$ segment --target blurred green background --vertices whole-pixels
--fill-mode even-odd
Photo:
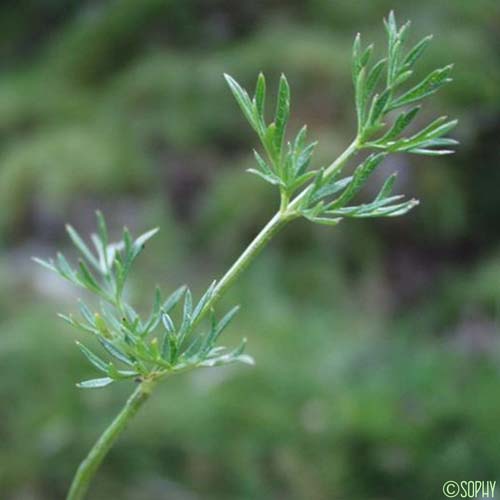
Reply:
[[[128,383],[97,391],[77,390],[75,382],[95,375],[74,345],[76,334],[54,314],[75,310],[78,292],[29,261],[32,254],[45,257],[68,247],[63,224],[68,221],[84,233],[93,230],[95,209],[102,209],[116,235],[124,223],[136,232],[160,225],[161,232],[140,259],[130,291],[138,307],[148,308],[156,282],[167,292],[186,281],[198,292],[227,268],[276,208],[275,190],[246,173],[256,141],[222,80],[225,71],[250,87],[261,69],[275,86],[280,72],[286,72],[292,86],[293,131],[305,121],[320,142],[315,165],[333,158],[352,137],[355,126],[350,78],[350,48],[355,32],[361,31],[365,39],[383,43],[382,17],[393,7],[400,21],[412,18],[414,40],[434,32],[435,42],[420,65],[421,72],[455,61],[454,83],[428,102],[422,119],[445,114],[461,119],[455,134],[462,144],[454,157],[439,158],[393,156],[380,171],[400,171],[398,190],[422,199],[421,206],[400,220],[349,221],[334,229],[297,221],[281,234],[247,272],[223,305],[243,304],[242,311],[225,340],[231,346],[247,335],[249,352],[257,358],[256,368],[240,366],[203,371],[168,380],[129,428],[99,472],[89,498],[100,500],[283,499],[419,500],[442,498],[441,487],[446,480],[500,480],[500,222],[500,3],[496,0],[430,0],[389,2],[384,0],[315,0],[234,2],[230,0],[8,1],[0,5],[0,438],[0,499],[19,500],[62,499],[78,462],[133,389]],[[371,183],[376,190],[382,176]]]

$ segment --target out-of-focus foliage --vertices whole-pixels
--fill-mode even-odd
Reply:
[[[420,127],[441,111],[461,120],[456,135],[462,144],[454,158],[394,157],[380,178],[398,170],[397,189],[423,200],[421,205],[403,220],[367,224],[360,220],[331,231],[296,221],[243,278],[230,301],[246,305],[227,343],[246,337],[258,363],[252,371],[231,367],[171,379],[153,398],[107,460],[91,494],[94,499],[207,498],[219,499],[268,498],[318,499],[438,498],[445,479],[497,479],[500,468],[497,442],[500,268],[498,213],[500,102],[499,6],[493,0],[443,2],[397,2],[398,19],[412,18],[416,42],[430,32],[436,37],[419,69],[424,75],[447,60],[455,63],[453,83],[415,120]],[[293,134],[306,122],[312,136],[319,137],[314,168],[323,165],[352,139],[356,129],[350,62],[351,43],[357,30],[381,49],[380,21],[395,4],[382,0],[364,2],[315,0],[256,2],[154,0],[114,2],[5,2],[0,8],[2,75],[0,79],[0,365],[0,498],[62,498],[76,464],[131,390],[126,384],[116,392],[76,390],[72,382],[94,376],[74,348],[71,329],[60,323],[50,311],[71,309],[75,293],[29,263],[30,255],[50,256],[63,242],[65,221],[89,231],[96,207],[108,213],[112,233],[125,223],[138,230],[152,223],[163,230],[132,278],[131,297],[147,313],[149,307],[143,284],[154,282],[171,290],[188,280],[199,295],[228,265],[275,208],[273,188],[243,172],[253,165],[253,138],[237,111],[221,75],[227,71],[249,88],[260,70],[275,89],[281,71],[289,77],[297,121],[288,126]]]

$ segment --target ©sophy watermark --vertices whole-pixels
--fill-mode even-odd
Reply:
[[[495,498],[495,493],[496,481],[476,481],[472,480],[466,481],[455,481],[451,480],[444,482],[442,490],[444,495],[448,498],[467,498],[472,499]]]

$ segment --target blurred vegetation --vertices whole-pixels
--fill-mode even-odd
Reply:
[[[500,249],[498,186],[500,182],[500,4],[494,0],[397,2],[397,16],[413,20],[415,38],[433,32],[437,37],[421,70],[455,61],[454,83],[425,109],[428,117],[444,112],[461,120],[456,133],[462,144],[457,155],[444,159],[395,157],[387,162],[389,171],[398,169],[400,188],[424,201],[418,209],[399,221],[349,222],[333,230],[297,223],[279,237],[238,285],[231,300],[243,305],[230,337],[249,336],[248,350],[258,361],[256,369],[230,368],[172,379],[159,391],[108,458],[90,496],[94,499],[340,499],[439,498],[444,480],[496,480],[500,466],[498,429]],[[78,462],[120,405],[132,387],[83,393],[73,383],[90,376],[90,369],[73,344],[72,331],[55,317],[55,311],[74,309],[75,292],[28,261],[31,255],[47,256],[65,245],[63,226],[67,220],[83,232],[92,230],[94,209],[103,209],[116,232],[124,223],[137,230],[159,225],[162,234],[145,252],[131,295],[146,308],[151,298],[144,295],[157,282],[167,291],[185,281],[200,291],[229,264],[276,207],[273,190],[244,173],[256,142],[223,82],[222,72],[230,73],[249,86],[261,69],[273,80],[283,71],[291,81],[296,124],[306,122],[320,143],[316,162],[328,161],[351,138],[354,122],[350,76],[350,48],[355,32],[362,31],[365,40],[383,41],[381,19],[394,4],[387,1],[322,0],[251,2],[184,0],[28,2],[6,1],[0,7],[0,143],[0,375],[0,499],[61,499]]]

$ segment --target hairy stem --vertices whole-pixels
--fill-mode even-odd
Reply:
[[[140,384],[132,394],[120,412],[96,442],[86,457],[81,463],[75,475],[67,496],[67,500],[82,500],[85,496],[90,484],[92,478],[106,455],[118,437],[126,427],[129,421],[136,413],[149,397],[152,391],[155,381],[149,380]]]
[[[152,380],[145,380],[132,394],[121,411],[101,436],[80,465],[74,478],[66,500],[79,500],[83,499],[93,476],[104,458],[129,421],[148,398],[159,378]],[[297,217],[295,210],[310,188],[306,187],[303,191],[296,196],[288,205],[286,210],[280,209],[263,228],[218,282],[212,296],[199,315],[194,325],[201,321],[232,284],[249,265],[271,239],[275,235],[291,220]],[[341,169],[350,158],[355,155],[359,148],[357,138],[325,171],[325,175],[329,176]]]

